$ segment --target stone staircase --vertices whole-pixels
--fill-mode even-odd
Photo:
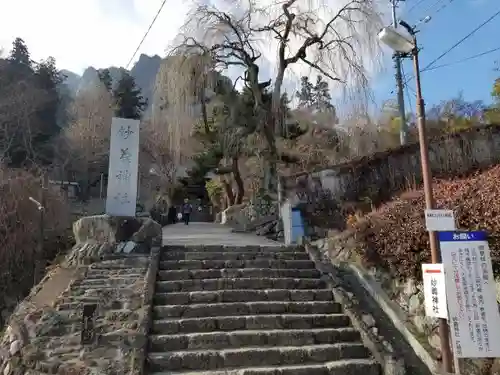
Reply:
[[[143,298],[145,286],[145,278],[149,265],[149,257],[142,255],[116,259],[105,259],[80,268],[76,271],[64,292],[57,297],[52,306],[35,306],[29,299],[20,304],[12,317],[6,334],[0,338],[0,374],[6,375],[31,374],[128,374],[133,363],[143,350],[144,336],[138,327],[143,311]],[[91,319],[93,323],[92,335],[87,336],[88,342],[82,345],[82,331],[84,327],[82,320],[82,311],[85,304],[95,304],[96,308]],[[10,349],[10,357],[2,358],[2,348]]]
[[[361,341],[360,333],[351,327],[349,318],[342,313],[342,307],[335,302],[327,280],[320,274],[304,249],[279,247],[224,247],[220,246],[194,247],[167,246],[162,248],[155,289],[153,312],[147,359],[147,374],[154,375],[182,373],[213,374],[311,375],[320,374],[343,375],[381,375],[381,368]]]

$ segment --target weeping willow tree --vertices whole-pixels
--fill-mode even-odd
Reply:
[[[154,96],[153,120],[167,127],[169,147],[175,162],[178,165],[184,164],[199,148],[192,136],[195,124],[201,117],[206,119],[206,104],[208,93],[212,91],[215,84],[212,72],[213,64],[209,56],[198,51],[177,49],[174,53],[167,57],[161,66],[156,79],[156,88]]]

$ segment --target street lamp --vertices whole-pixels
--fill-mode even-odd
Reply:
[[[419,51],[416,36],[416,30],[405,22],[400,20],[400,25],[407,30],[411,37],[402,34],[393,27],[385,27],[379,32],[378,37],[380,41],[388,46],[402,57],[412,57],[413,61],[416,86],[416,104],[418,135],[420,148],[421,163],[426,209],[430,210],[434,208],[434,201],[432,187],[432,177],[429,162],[429,153],[425,122],[425,106],[421,91],[421,87],[419,63]],[[439,321],[439,333],[441,344],[443,370],[448,373],[452,373],[452,358],[450,346],[448,320],[440,318]],[[435,231],[429,231],[429,237],[432,263],[441,263],[441,258]],[[458,367],[455,372],[459,371]]]

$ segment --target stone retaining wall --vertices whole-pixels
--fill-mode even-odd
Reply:
[[[314,172],[286,177],[284,183],[286,197],[294,202],[302,202],[312,207],[318,206],[316,210],[318,216],[317,225],[321,228],[337,228],[346,221],[344,217],[337,218],[340,202],[354,202],[377,206],[388,200],[396,193],[420,184],[422,180],[420,163],[419,144],[415,143],[340,164]],[[490,125],[436,138],[431,141],[429,147],[429,155],[432,172],[435,177],[448,177],[463,174],[478,168],[487,168],[500,162],[500,125]]]
[[[79,240],[60,265],[42,280],[24,301],[20,303],[10,319],[0,343],[0,375],[85,374],[123,374],[138,375],[142,373],[150,319],[152,298],[151,288],[156,274],[154,267],[159,247],[147,245],[157,245],[160,240],[161,227],[153,222],[139,229],[132,238],[138,242],[117,243],[115,233],[107,233],[108,229],[113,231],[118,228],[106,224],[104,215],[93,218],[85,218],[73,227]],[[88,344],[82,345],[83,307],[88,304],[95,304],[97,308],[92,318],[94,338]],[[62,293],[57,292],[49,302],[52,276],[62,269],[71,276],[66,282],[67,286]],[[100,236],[89,236],[90,232]],[[150,252],[154,255],[152,263]]]
[[[424,356],[428,358],[427,362],[434,361],[434,365],[437,369],[441,356],[437,319],[425,315],[424,297],[422,281],[413,279],[401,280],[393,277],[388,273],[376,267],[369,269],[364,268],[359,259],[354,236],[345,234],[315,241],[312,245],[335,264],[352,264],[357,273],[361,273],[365,283],[369,283],[374,292],[380,294],[377,298],[384,300],[387,309],[391,309],[395,318],[408,334],[413,336],[414,341],[418,342],[419,348],[413,348],[417,351],[425,351]],[[500,360],[481,359],[461,361],[461,373],[469,375],[495,375],[500,374]],[[500,281],[496,281],[497,300],[500,296]]]

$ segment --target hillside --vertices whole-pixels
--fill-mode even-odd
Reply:
[[[405,193],[354,223],[351,230],[355,233],[356,237],[362,248],[361,255],[366,263],[381,266],[389,270],[392,275],[406,279],[412,277],[421,278],[421,262],[430,262],[430,255],[428,235],[424,226],[424,197],[422,189]],[[464,230],[487,230],[490,234],[489,241],[494,271],[497,276],[500,272],[500,202],[498,198],[500,194],[500,165],[481,172],[476,172],[470,175],[452,179],[434,181],[434,195],[437,208],[454,209],[458,228]]]

